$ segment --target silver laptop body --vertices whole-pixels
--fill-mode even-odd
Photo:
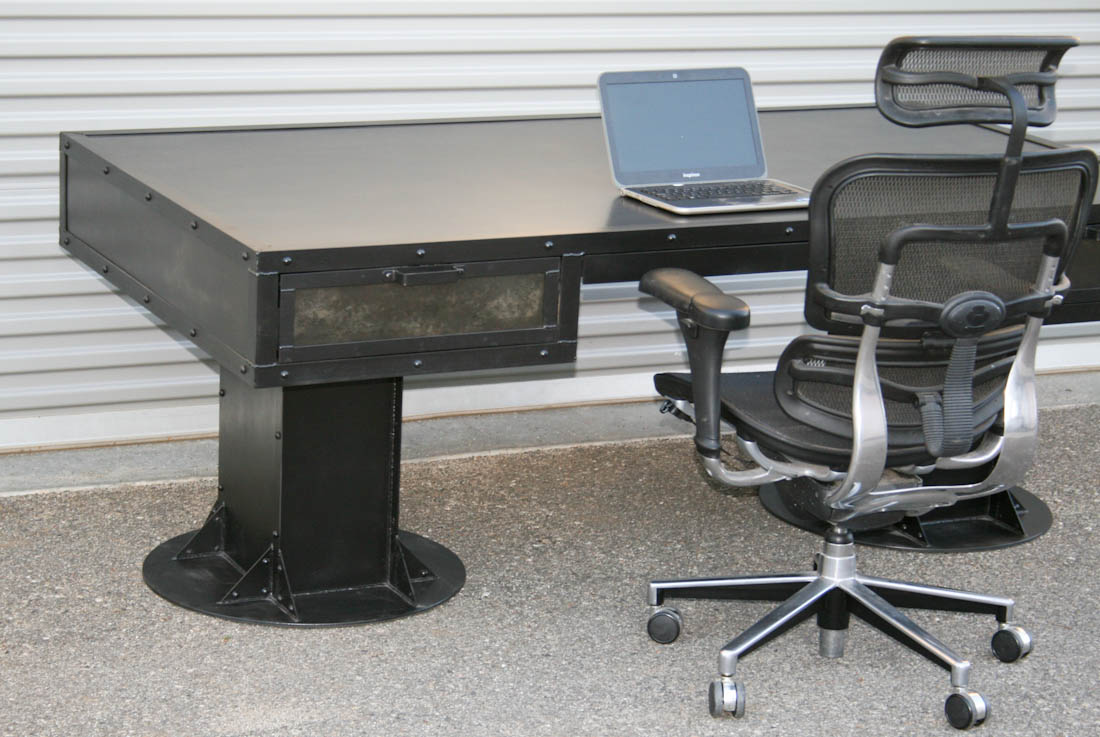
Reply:
[[[742,68],[721,68],[603,73],[598,80],[605,134],[614,181],[622,194],[681,215],[806,207],[810,192],[795,185],[766,178],[766,166],[749,74]]]

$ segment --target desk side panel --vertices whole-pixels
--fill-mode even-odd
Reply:
[[[1094,321],[1100,319],[1100,207],[1094,204],[1089,216],[1089,224],[1082,239],[1078,244],[1066,272],[1072,287],[1065,292],[1064,302],[1059,306],[1054,307],[1050,316],[1045,320],[1046,324],[1068,323]]]
[[[210,243],[202,231],[211,227],[188,218],[185,212],[150,192],[147,199],[129,191],[136,182],[102,162],[69,154],[63,162],[62,241],[70,252],[130,296],[139,301],[226,366],[257,363],[257,316],[259,287],[257,274],[249,268],[257,262],[246,250],[228,248],[223,242]]]

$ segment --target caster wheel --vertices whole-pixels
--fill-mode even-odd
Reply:
[[[682,614],[676,609],[672,608],[660,608],[649,617],[646,628],[651,639],[660,644],[669,644],[675,641],[680,635],[683,624]]]
[[[731,716],[737,718],[743,717],[745,706],[745,690],[743,684],[729,678],[720,678],[711,682],[709,690],[709,708],[711,716],[718,718]]]
[[[1023,628],[1016,626],[1005,626],[993,635],[991,642],[991,648],[994,655],[1000,660],[1007,663],[1015,662],[1027,656],[1032,651],[1032,641],[1030,636]]]
[[[973,691],[966,691],[950,694],[946,700],[944,710],[949,723],[956,729],[963,730],[982,724],[989,715],[989,705],[981,694]]]

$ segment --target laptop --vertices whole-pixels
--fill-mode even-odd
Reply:
[[[680,215],[807,207],[810,192],[795,185],[766,178],[766,166],[749,74],[740,68],[653,71],[609,72],[599,76],[599,89],[605,133],[614,181],[622,194]]]

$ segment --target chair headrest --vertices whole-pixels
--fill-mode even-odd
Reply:
[[[876,103],[883,115],[894,122],[908,126],[924,126],[961,123],[1013,123],[1013,110],[1007,87],[1015,87],[1025,103],[1027,125],[1045,126],[1053,122],[1056,112],[1054,89],[1058,65],[1064,53],[1079,43],[1072,37],[902,37],[889,42],[880,57],[875,80]]]

